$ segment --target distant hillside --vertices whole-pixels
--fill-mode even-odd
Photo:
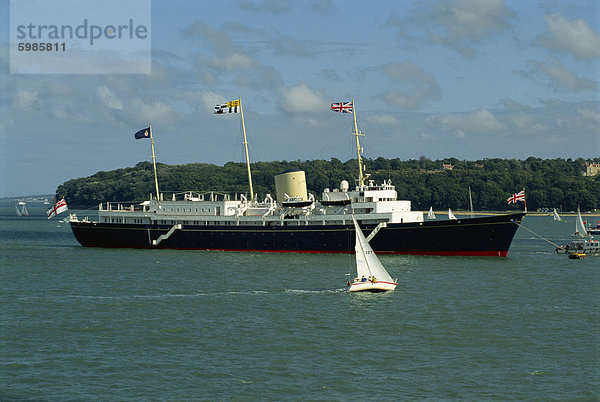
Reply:
[[[522,204],[508,206],[506,200],[512,194],[526,188],[528,210],[540,208],[558,208],[565,211],[576,210],[577,206],[586,211],[600,208],[600,176],[588,177],[583,175],[586,159],[542,159],[531,157],[525,160],[508,159],[489,159],[474,161],[464,161],[453,158],[435,161],[422,157],[417,160],[407,160],[379,158],[365,161],[370,178],[378,182],[391,179],[397,190],[399,199],[412,200],[413,209],[464,209],[468,208],[468,188],[471,187],[475,210],[495,210],[522,209]],[[98,173],[88,177],[70,180],[57,187],[57,200],[64,196],[71,207],[89,207],[105,201],[143,201],[154,191],[153,171],[151,162],[141,162],[133,167]],[[222,166],[200,163],[181,165],[158,164],[158,177],[160,191],[167,196],[174,192],[192,191],[196,192],[217,191],[228,193],[248,193],[246,164],[230,162]],[[357,161],[352,159],[346,162],[334,158],[330,160],[257,162],[252,164],[253,189],[262,197],[267,193],[275,194],[274,176],[287,169],[296,168],[305,170],[308,189],[318,197],[325,188],[338,188],[341,180],[348,180],[351,184],[357,175]]]

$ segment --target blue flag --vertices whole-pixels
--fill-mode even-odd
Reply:
[[[150,138],[150,127],[140,130],[134,134],[135,139]]]

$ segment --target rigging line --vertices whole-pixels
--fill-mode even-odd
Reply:
[[[541,239],[558,248],[563,248],[563,246],[558,245],[554,243],[548,239],[540,235],[515,221],[514,223],[518,226],[528,231]]]

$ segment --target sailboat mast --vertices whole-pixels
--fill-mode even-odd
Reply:
[[[152,135],[151,123],[149,125],[150,136],[151,142],[152,157],[153,163],[154,175],[157,201],[158,200],[160,199],[159,194],[159,190],[157,177],[156,158],[155,159],[154,141]]]
[[[471,214],[471,218],[475,217],[474,216],[473,204],[471,191],[471,187],[469,185],[469,199]]]
[[[248,146],[245,127],[244,117],[242,105],[241,96],[239,99],[239,103],[241,115],[242,122],[243,136],[243,143],[245,148],[245,152],[247,167],[248,176],[250,193],[250,197],[251,201],[254,200],[254,196],[252,179],[250,165],[249,157]]]
[[[360,134],[357,127],[356,108],[354,103],[354,99],[352,99],[352,103],[353,107],[352,106],[354,121],[354,134],[356,138],[357,156],[359,171],[359,186],[362,188],[364,184],[363,170],[363,166],[360,148],[359,137]]]

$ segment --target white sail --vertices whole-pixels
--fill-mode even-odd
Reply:
[[[428,219],[436,219],[435,212],[434,214],[433,210],[431,206],[427,216]]]
[[[27,216],[29,215],[28,211],[26,207],[26,203],[22,201],[19,201],[15,207],[17,216]],[[18,207],[20,206],[21,208]]]
[[[573,236],[585,237],[589,236],[588,235],[586,228],[584,224],[581,216],[579,206],[578,208],[576,222],[576,231]]]
[[[554,207],[553,214],[553,220],[556,222],[562,221],[562,220],[558,213],[557,212],[557,211]]]
[[[362,232],[355,218],[353,216],[354,227],[355,225],[356,241],[355,249],[356,251],[357,278],[362,278],[363,275],[366,278],[374,276],[378,281],[393,282],[393,280],[381,263],[370,246]]]
[[[457,219],[452,212],[450,208],[448,210],[448,218],[451,220],[455,220]]]

